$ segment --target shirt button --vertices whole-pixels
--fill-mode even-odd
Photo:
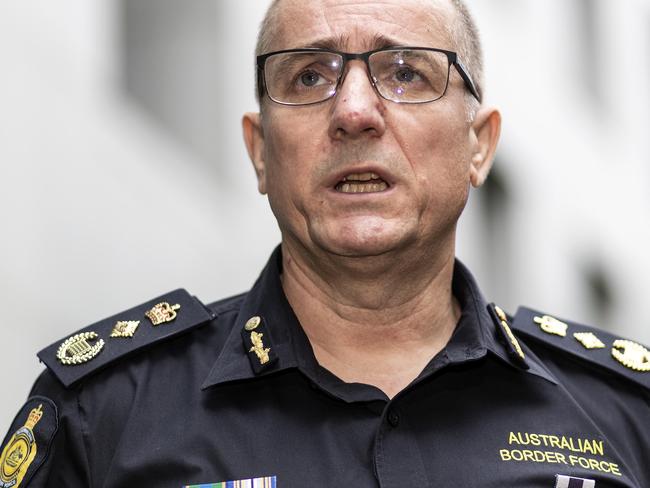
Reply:
[[[397,427],[399,424],[400,418],[398,413],[393,410],[390,410],[388,414],[387,419],[389,423],[392,427]]]

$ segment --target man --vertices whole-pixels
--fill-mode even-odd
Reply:
[[[456,224],[466,202],[470,186],[480,187],[489,172],[501,128],[499,111],[482,103],[482,70],[476,30],[463,4],[457,0],[315,1],[282,0],[273,4],[263,25],[258,46],[260,113],[243,116],[244,136],[262,193],[267,195],[282,232],[282,242],[250,292],[206,306],[181,289],[96,323],[39,353],[47,367],[1,446],[0,487],[66,487],[290,486],[635,487],[649,487],[650,352],[638,344],[523,308],[512,318],[485,301],[468,270],[454,258]]]

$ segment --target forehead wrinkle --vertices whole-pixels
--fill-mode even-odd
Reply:
[[[385,47],[415,45],[426,47],[453,48],[451,22],[457,21],[450,1],[428,0],[411,2],[348,0],[310,0],[306,4],[310,6],[305,10],[305,3],[290,1],[281,1],[280,12],[276,19],[276,33],[273,44],[273,50],[306,47],[319,47],[338,50],[349,50],[352,42],[356,42],[356,50],[371,50]],[[294,19],[296,16],[309,19],[319,31],[315,40],[305,36],[305,24],[284,19]],[[343,24],[348,25],[351,17],[355,19],[354,28],[337,34],[337,27]],[[415,24],[411,19],[417,19],[417,31]],[[387,35],[391,31],[397,34]],[[372,28],[374,32],[365,30]]]
[[[295,47],[300,48],[305,47],[308,48],[318,48],[334,50],[340,50],[349,43],[349,35],[345,34],[341,34],[333,37],[324,37],[310,41]]]
[[[401,33],[405,27],[408,34],[420,34],[428,40],[423,43],[430,47],[452,47],[448,44],[432,46],[432,43],[440,43],[440,34],[442,34],[442,42],[455,44],[453,34],[453,24],[459,21],[455,7],[450,0],[376,1],[365,2],[364,0],[322,0],[325,15],[334,15],[341,11],[336,8],[341,6],[344,17],[353,15],[359,19],[357,25],[359,30],[376,22],[387,24],[377,35],[385,34],[393,27],[397,27],[397,31]],[[395,39],[394,45],[422,45],[422,40],[418,43],[408,42],[407,38]],[[405,26],[406,18],[416,21]],[[331,28],[338,23],[327,20]]]
[[[319,48],[333,50],[341,50],[346,51],[350,43],[350,35],[346,34],[342,34],[334,37],[335,38],[327,38],[317,39],[300,46],[295,46],[298,48],[306,47],[307,48]],[[364,47],[363,49],[368,51],[385,48],[402,46],[403,44],[394,39],[382,34],[375,34],[370,40],[364,43]]]

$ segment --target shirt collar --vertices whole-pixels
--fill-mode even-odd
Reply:
[[[456,329],[445,349],[450,363],[456,363],[477,359],[488,353],[493,355],[501,361],[524,372],[537,376],[556,384],[559,383],[554,375],[548,370],[534,353],[520,340],[513,335],[509,325],[510,319],[506,316],[505,325],[495,311],[496,306],[487,302],[480,290],[473,276],[464,264],[456,258],[452,286],[453,294],[458,301],[462,312]],[[518,350],[514,343],[520,345]]]
[[[281,282],[282,256],[279,245],[274,251],[258,279],[250,291],[246,294],[232,329],[211,371],[203,384],[203,388],[226,382],[242,380],[283,370],[297,367],[297,359],[293,351],[291,336],[291,328],[300,327],[297,319],[284,294]],[[242,340],[242,331],[246,332],[245,325],[253,317],[260,317],[262,322],[265,348],[269,348],[276,358],[270,365],[255,371],[252,360],[258,360]]]
[[[217,359],[202,386],[203,389],[223,383],[265,376],[289,369],[298,368],[310,378],[320,384],[335,383],[341,388],[340,380],[323,368],[319,366],[314,357],[312,348],[283,291],[281,280],[282,266],[281,249],[279,245],[272,254],[266,266],[251,290],[246,294],[232,329]],[[448,363],[458,363],[480,359],[489,352],[503,362],[524,372],[538,376],[557,384],[557,380],[525,345],[522,346],[525,356],[523,360],[514,358],[499,322],[489,311],[490,305],[486,302],[470,272],[460,261],[456,259],[452,286],[454,295],[458,301],[462,310],[459,322],[448,344],[424,370],[423,376]],[[251,332],[262,334],[263,348],[269,350],[269,360],[264,365],[254,351],[250,341]],[[253,317],[261,317],[260,325],[253,331],[246,330],[246,324]]]

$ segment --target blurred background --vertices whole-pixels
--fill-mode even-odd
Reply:
[[[253,59],[255,35],[268,0],[69,0],[62,2],[25,0],[0,3],[0,290],[0,432],[2,436],[42,368],[34,353],[83,327],[180,286],[207,302],[248,289],[280,237],[265,198],[257,195],[255,179],[240,134],[241,114],[255,109]],[[458,255],[474,271],[487,296],[512,313],[519,303],[650,343],[650,151],[650,0],[469,0],[483,34],[487,64],[487,99],[502,108],[504,125],[496,166],[486,187],[474,192],[460,226]]]

